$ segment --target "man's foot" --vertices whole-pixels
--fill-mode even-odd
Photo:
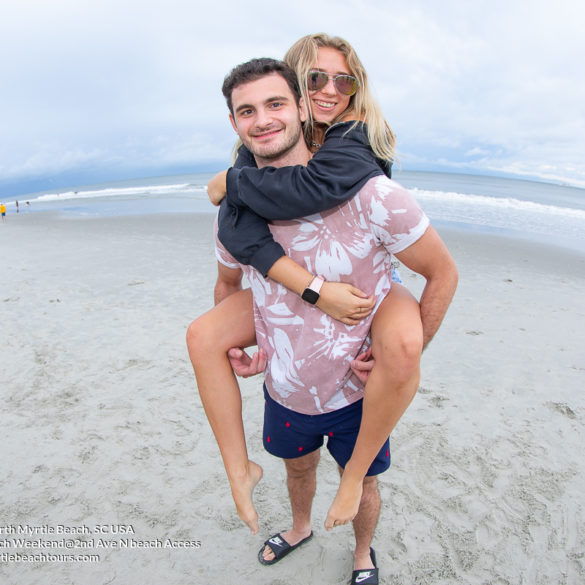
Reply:
[[[234,501],[238,515],[243,522],[249,527],[252,534],[256,534],[259,528],[258,521],[258,515],[255,509],[252,496],[255,487],[262,477],[263,473],[262,468],[257,464],[250,460],[248,464],[247,476],[230,478],[230,485]]]
[[[352,572],[351,585],[378,585],[379,581],[375,552],[373,548],[370,548],[368,553],[360,557],[354,557],[354,571]]]
[[[363,489],[363,478],[357,480],[350,477],[348,473],[343,473],[338,491],[326,517],[325,526],[326,530],[330,530],[336,526],[345,525],[352,521],[358,513]]]
[[[311,539],[313,535],[312,531],[295,531],[293,528],[292,530],[282,533],[273,536],[265,542],[263,548],[259,550],[258,559],[263,564],[273,564],[291,552],[297,547]]]
[[[376,568],[376,562],[375,551],[370,547],[365,553],[360,555],[354,554],[354,570],[360,571],[361,570],[366,570]]]

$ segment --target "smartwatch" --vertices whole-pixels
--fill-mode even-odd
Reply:
[[[320,290],[325,281],[325,279],[321,276],[315,276],[312,280],[308,286],[303,292],[301,298],[310,304],[315,305],[318,300],[320,296]]]

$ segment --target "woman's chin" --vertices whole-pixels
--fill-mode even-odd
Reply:
[[[313,115],[314,122],[318,124],[329,125],[335,120],[335,116],[321,114],[317,116]]]

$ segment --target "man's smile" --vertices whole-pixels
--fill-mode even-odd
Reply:
[[[271,138],[275,136],[283,130],[282,128],[277,128],[279,129],[271,129],[266,131],[253,133],[249,134],[252,135],[250,136],[256,139],[263,140]]]

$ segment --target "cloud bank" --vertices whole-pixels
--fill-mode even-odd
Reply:
[[[585,39],[579,27],[585,20],[585,7],[577,1],[561,1],[554,6],[541,1],[448,2],[414,1],[409,3],[366,0],[341,4],[328,0],[318,3],[302,0],[289,6],[258,1],[205,3],[182,0],[152,1],[102,1],[25,0],[0,7],[0,78],[4,81],[0,97],[0,187],[23,188],[32,184],[53,187],[56,181],[91,181],[222,168],[228,161],[234,138],[220,90],[224,75],[236,64],[258,55],[280,57],[299,36],[320,30],[345,37],[355,46],[369,73],[377,97],[398,138],[398,155],[402,168],[484,173],[508,173],[585,186],[585,170],[581,162],[585,148],[585,79],[579,57],[585,53]]]

